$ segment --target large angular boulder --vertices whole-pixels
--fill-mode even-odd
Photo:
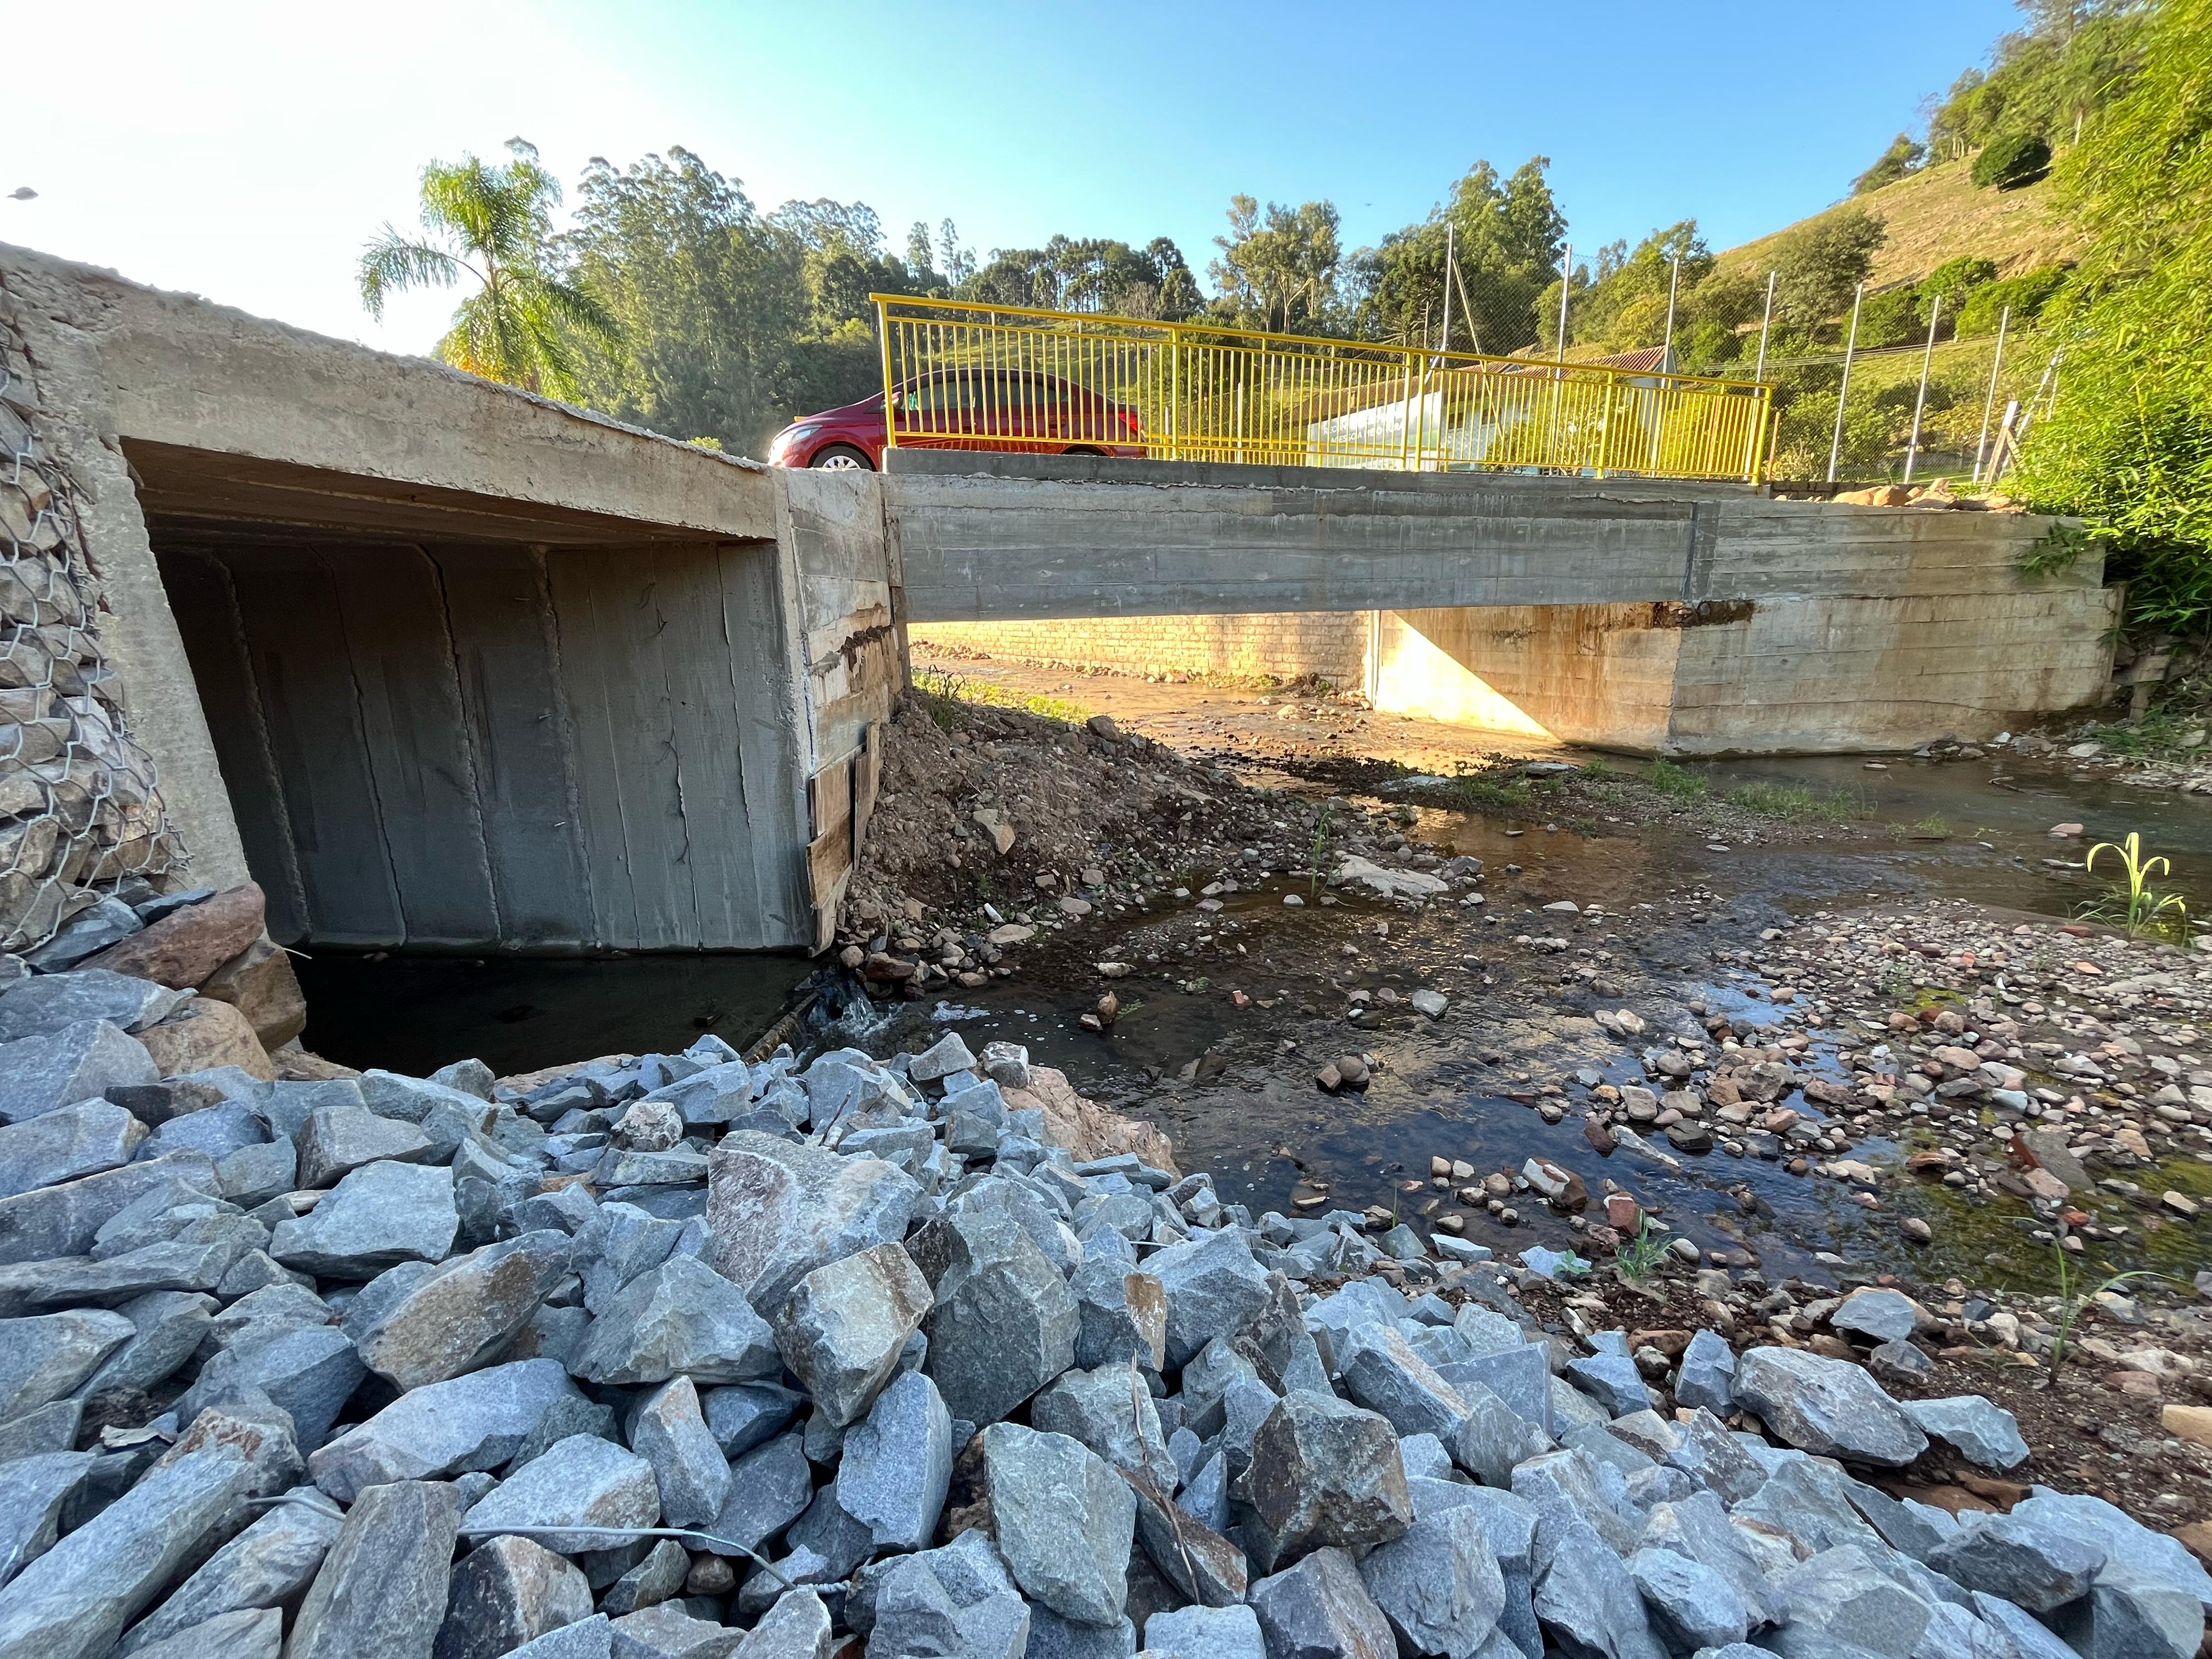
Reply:
[[[89,1254],[100,1229],[124,1210],[157,1189],[178,1192],[172,1203],[185,1201],[185,1195],[214,1197],[217,1186],[214,1161],[198,1151],[182,1151],[0,1199],[0,1265]]]
[[[1503,1574],[1488,1543],[1481,1517],[1471,1509],[1455,1507],[1418,1519],[1404,1534],[1370,1551],[1358,1563],[1360,1576],[1376,1605],[1383,1612],[1404,1650],[1418,1654],[1472,1655],[1490,1638],[1504,1607],[1506,1589]]]
[[[629,1437],[632,1449],[647,1459],[653,1468],[663,1518],[672,1527],[694,1527],[710,1522],[722,1509],[731,1480],[731,1466],[706,1424],[695,1386],[689,1376],[679,1376],[659,1387],[638,1403],[630,1420]]]
[[[303,1032],[307,1023],[307,1006],[288,951],[262,937],[215,970],[198,988],[201,996],[234,1006],[241,1013],[264,1049],[271,1053]]]
[[[81,969],[30,976],[0,994],[0,1043],[7,1043],[87,1021],[106,1021],[127,1032],[158,1022],[191,994],[143,979],[100,969]]]
[[[948,1491],[953,1452],[949,1415],[936,1385],[926,1375],[913,1371],[900,1376],[877,1397],[866,1418],[846,1435],[834,1486],[837,1507],[866,1528],[872,1547],[878,1549],[919,1549],[934,1535]]]
[[[1781,1576],[1776,1586],[1790,1619],[1773,1638],[1781,1650],[1815,1656],[1834,1651],[1828,1644],[1840,1644],[1889,1659],[1907,1659],[1918,1651],[1930,1617],[1928,1601],[1900,1584],[1875,1552],[1855,1543],[1835,1546],[1815,1554]]]
[[[48,1112],[0,1128],[0,1199],[121,1166],[129,1162],[147,1134],[146,1126],[125,1109],[101,1100],[91,1100]]]
[[[6,1464],[9,1502],[0,1509],[0,1586],[14,1577],[23,1567],[51,1548],[59,1535],[65,1510],[77,1504],[94,1475],[94,1453],[58,1449],[9,1459]]]
[[[2085,1594],[2105,1564],[2106,1553],[2098,1542],[2036,1519],[2011,1514],[1988,1514],[1965,1520],[1958,1532],[1929,1552],[1927,1565],[1969,1590],[1992,1594],[2037,1614],[2046,1614]]]
[[[281,1264],[323,1278],[368,1281],[400,1261],[440,1262],[449,1253],[459,1228],[451,1168],[386,1161],[371,1164],[350,1172],[307,1214],[277,1223],[268,1251]]]
[[[331,1188],[353,1170],[380,1160],[411,1163],[432,1162],[434,1139],[411,1122],[378,1115],[362,1105],[342,1100],[319,1107],[311,1113],[293,1139],[296,1150],[299,1185],[307,1189]]]
[[[269,1508],[241,1533],[228,1541],[155,1609],[130,1629],[116,1650],[120,1659],[154,1642],[181,1635],[214,1618],[241,1611],[289,1606],[309,1587],[341,1528],[343,1516],[311,1488],[298,1488]]]
[[[232,1066],[263,1082],[274,1079],[274,1066],[244,1016],[229,1005],[194,995],[162,1021],[141,1031],[138,1037],[161,1075],[166,1077]]]
[[[1136,1504],[1128,1486],[1104,1461],[1070,1437],[1001,1422],[987,1426],[981,1435],[981,1466],[994,1532],[1008,1570],[1024,1594],[1077,1624],[1117,1626],[1124,1617],[1127,1569],[1134,1528]]]
[[[786,1364],[835,1426],[844,1427],[862,1416],[894,1372],[906,1344],[934,1304],[929,1285],[904,1248],[885,1243],[815,1269],[799,1281],[777,1312],[774,1322],[775,1339]]]
[[[325,1325],[301,1325],[232,1344],[210,1358],[177,1404],[180,1419],[189,1421],[198,1410],[242,1388],[258,1389],[292,1417],[300,1448],[310,1454],[322,1445],[336,1417],[367,1374],[350,1340],[338,1328]]]
[[[1066,1281],[1015,1216],[1003,1206],[976,1205],[948,1213],[944,1219],[948,1264],[936,1283],[936,1302],[927,1325],[929,1344],[924,1367],[937,1383],[951,1415],[980,1425],[1000,1421],[1034,1392],[1072,1364],[1081,1318]]]
[[[134,1337],[137,1329],[129,1319],[116,1312],[90,1309],[0,1320],[0,1423],[18,1418],[70,1394],[111,1355]]]
[[[1647,1607],[1620,1557],[1588,1522],[1577,1517],[1560,1527],[1553,1536],[1540,1532],[1538,1546],[1540,1568],[1534,1584],[1534,1613],[1544,1633],[1563,1650],[1590,1659],[1667,1659],[1667,1649],[1651,1628]]]
[[[1161,1283],[1165,1300],[1168,1367],[1180,1369],[1213,1338],[1233,1336],[1257,1318],[1269,1303],[1267,1278],[1238,1232],[1225,1229],[1168,1247],[1148,1258],[1146,1269]]]
[[[1285,1396],[1261,1424],[1253,1437],[1250,1463],[1232,1490],[1243,1515],[1246,1547],[1255,1563],[1267,1571],[1279,1568],[1316,1548],[1327,1546],[1356,1547],[1387,1542],[1406,1533],[1413,1520],[1397,1434],[1386,1419],[1332,1396],[1298,1389]]]
[[[884,1654],[939,1656],[941,1659],[1024,1659],[1030,1636],[1030,1608],[987,1534],[971,1528],[940,1548],[895,1555],[860,1570],[847,1600],[846,1618],[854,1630],[866,1638],[869,1650]]]
[[[368,1486],[498,1468],[516,1455],[538,1425],[560,1401],[584,1402],[559,1360],[535,1358],[493,1367],[410,1391],[363,1422],[329,1442],[308,1459],[314,1485],[341,1503],[350,1503]]]
[[[262,890],[251,880],[192,904],[179,907],[140,930],[77,963],[78,969],[104,969],[182,989],[195,988],[263,934],[266,902]]]
[[[922,1193],[912,1177],[882,1160],[864,1157],[845,1158],[811,1145],[794,1144],[756,1131],[740,1130],[726,1135],[716,1146],[708,1168],[708,1261],[757,1305],[777,1308],[799,1279],[813,1269],[876,1245],[902,1241]]]
[[[1178,1480],[1178,1468],[1168,1449],[1152,1394],[1126,1362],[1088,1370],[1069,1370],[1040,1392],[1030,1403],[1030,1418],[1034,1428],[1073,1437],[1116,1468],[1140,1472],[1171,1491]]]
[[[109,1087],[153,1084],[161,1073],[144,1043],[107,1019],[92,1019],[0,1044],[0,1123],[13,1124],[69,1104],[103,1095]]]
[[[347,1307],[343,1324],[366,1364],[404,1392],[477,1369],[501,1352],[536,1312],[543,1300],[568,1272],[570,1239],[557,1230],[542,1230],[499,1242],[441,1263],[402,1263],[371,1281]]]
[[[1970,1395],[1899,1401],[1901,1409],[1930,1437],[1945,1442],[1972,1462],[1985,1468],[2005,1471],[2027,1460],[2030,1451],[2012,1414],[1979,1395]]]
[[[300,1607],[287,1651],[291,1659],[354,1659],[368,1654],[420,1655],[429,1652],[446,1612],[453,1556],[462,1510],[461,1493],[451,1485],[410,1481],[371,1487],[355,1502]]]
[[[1412,1347],[1395,1328],[1378,1322],[1353,1326],[1337,1349],[1337,1364],[1346,1391],[1357,1403],[1387,1418],[1401,1435],[1430,1434],[1443,1439],[1451,1436],[1468,1414],[1468,1403]]]
[[[1313,1552],[1292,1567],[1253,1583],[1249,1602],[1263,1632],[1268,1659],[1395,1659],[1398,1650],[1389,1619],[1375,1604],[1351,1558],[1340,1549],[1327,1547]]]
[[[752,1309],[738,1287],[697,1258],[680,1255],[640,1275],[595,1322],[570,1367],[576,1376],[595,1384],[618,1386],[659,1383],[682,1373],[702,1383],[736,1382],[777,1376],[782,1364],[770,1328]]]
[[[1738,1401],[1757,1413],[1767,1426],[1790,1444],[1813,1454],[1899,1468],[1912,1462],[1926,1449],[1927,1437],[1863,1368],[1847,1361],[1826,1358],[1807,1351],[1765,1346],[1747,1350],[1739,1358],[1735,1389]]]
[[[488,1539],[470,1552],[453,1571],[444,1613],[432,1648],[433,1659],[495,1659],[540,1636],[592,1616],[592,1590],[584,1573],[562,1556],[525,1538],[509,1534]]]
[[[471,1508],[461,1524],[471,1533],[495,1533],[504,1529],[568,1528],[557,1537],[546,1540],[564,1553],[611,1548],[629,1541],[626,1532],[585,1529],[650,1528],[660,1514],[658,1485],[652,1463],[596,1435],[579,1434],[561,1441],[509,1477]]]

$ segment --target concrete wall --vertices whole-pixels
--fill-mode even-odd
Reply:
[[[1364,684],[1369,623],[1365,612],[1279,612],[1271,613],[922,624],[911,630],[915,644],[975,650],[1000,658],[1136,674],[1218,674],[1240,677],[1271,676],[1285,680],[1316,675],[1341,690],[1359,690]]]

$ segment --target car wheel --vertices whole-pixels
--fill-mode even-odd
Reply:
[[[872,471],[876,469],[866,453],[856,447],[838,443],[826,446],[814,456],[810,464],[811,469]]]

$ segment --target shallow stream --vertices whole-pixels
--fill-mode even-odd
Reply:
[[[2051,1253],[2026,1240],[2026,1206],[1963,1204],[1940,1185],[1899,1183],[1887,1212],[1870,1216],[1844,1185],[1750,1158],[1596,1152],[1574,1110],[1556,1127],[1515,1097],[1591,1070],[1614,1082],[1643,1081],[1634,1052],[1589,1024],[1592,1008],[1630,1005],[1664,1030],[1694,1001],[1747,1032],[1777,1014],[1710,959],[1715,946],[1755,947],[1760,930],[1796,916],[1917,895],[1957,896],[2033,914],[2069,915],[2094,889],[2076,865],[2090,843],[2139,830],[2185,893],[2212,893],[2212,802],[2028,766],[1899,759],[1876,770],[1848,757],[1728,763],[1711,768],[1714,793],[1756,781],[1846,793],[1885,836],[1817,841],[1790,825],[1765,838],[1711,840],[1674,829],[1578,833],[1510,817],[1421,811],[1420,835],[1486,860],[1485,908],[1434,903],[1418,914],[1352,897],[1325,907],[1308,880],[1275,874],[1200,911],[1194,897],[1114,908],[1016,951],[1018,975],[945,1003],[874,1005],[831,992],[807,1037],[892,1053],[952,1025],[969,1042],[1017,1040],[1096,1100],[1152,1118],[1174,1136],[1183,1168],[1212,1170],[1224,1199],[1289,1211],[1294,1190],[1325,1185],[1332,1207],[1385,1206],[1418,1221],[1432,1154],[1508,1171],[1537,1152],[1580,1173],[1595,1197],[1608,1176],[1706,1249],[1752,1253],[1769,1273],[1828,1278],[1814,1253],[1976,1284],[2049,1288]],[[470,1054],[504,1073],[617,1050],[677,1049],[708,1030],[742,1047],[766,1028],[813,965],[793,957],[637,957],[562,960],[321,953],[301,966],[313,1016],[307,1045],[337,1060],[420,1073]],[[1562,898],[1607,912],[1572,934],[1576,946],[1610,952],[1626,996],[1601,996],[1566,975],[1577,958],[1512,946],[1514,934],[1555,931],[1541,905]],[[1465,1235],[1501,1252],[1573,1242],[1565,1222],[1521,1194],[1514,1227],[1475,1214]],[[1342,1016],[1350,989],[1442,990],[1452,1007],[1433,1024],[1401,1003],[1354,1028]],[[2200,1230],[2170,1226],[2119,1265],[2188,1270],[2212,1251]],[[1322,1095],[1313,1071],[1336,1053],[1364,1049],[1383,1062],[1365,1095]],[[1118,1021],[1103,1036],[1077,1025],[1104,988],[1099,961],[1128,962]],[[1923,1214],[1937,1232],[1932,1249],[1911,1254],[1894,1227],[1899,1212]],[[2212,1170],[2201,1164],[2173,1178],[2202,1194]],[[1850,1155],[1879,1164],[1893,1148],[1867,1140]],[[2061,820],[2086,826],[2079,840],[2047,834]]]

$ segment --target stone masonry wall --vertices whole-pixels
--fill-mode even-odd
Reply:
[[[153,896],[151,878],[182,870],[185,849],[166,817],[151,758],[127,733],[119,686],[102,652],[98,618],[106,607],[100,576],[87,554],[81,500],[66,463],[45,440],[36,375],[8,292],[0,287],[0,951],[21,951],[47,940],[61,923],[114,891],[131,902]]]
[[[909,633],[916,646],[947,645],[1011,659],[1135,673],[1216,673],[1241,676],[1272,675],[1284,681],[1315,674],[1340,690],[1358,690],[1364,685],[1368,619],[1365,612],[1123,617],[1103,619],[915,624]]]

